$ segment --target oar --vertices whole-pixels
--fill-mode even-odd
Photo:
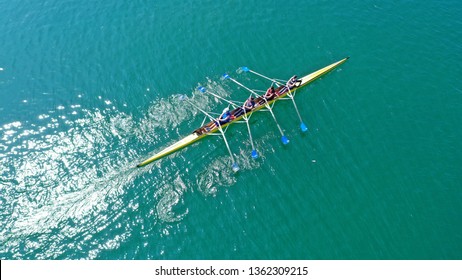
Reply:
[[[302,132],[306,132],[308,129],[304,122],[303,121],[298,109],[298,108],[294,99],[294,97],[289,87],[287,87],[288,91],[288,95],[292,101],[300,121],[300,128]],[[282,85],[275,79],[273,79],[266,76],[250,69],[248,67],[242,66],[244,67],[240,67],[239,69],[244,72],[249,72],[268,80],[273,82],[277,84],[275,85]]]
[[[254,145],[252,136],[250,128],[249,121],[250,116],[248,116],[244,105],[241,106],[212,92],[208,90],[204,87],[200,85],[197,89],[201,92],[203,93],[207,93],[233,106],[238,107],[242,107],[244,114],[243,118],[247,125],[248,130],[249,134],[249,137],[252,148],[252,150],[251,154],[252,158],[257,159],[259,155]]]
[[[258,95],[256,92],[249,88],[245,86],[236,80],[231,77],[227,74],[224,74],[223,77],[225,79],[229,79],[238,85],[242,87],[247,90],[253,94],[257,97],[261,97],[265,101],[265,105],[271,114],[280,132],[281,136],[281,140],[284,145],[288,144],[289,143],[289,139],[284,135],[283,131],[280,126],[273,112],[271,107],[268,102],[266,98],[263,96]]]
[[[239,171],[240,168],[235,160],[234,156],[232,153],[227,140],[225,134],[219,121],[208,113],[191,102],[189,101],[185,95],[180,95],[179,99],[182,101],[185,101],[198,110],[210,118],[211,121],[215,121],[218,125],[218,129],[220,132],[227,148],[232,161],[232,170],[235,172]]]

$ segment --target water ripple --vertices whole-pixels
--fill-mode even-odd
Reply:
[[[153,228],[145,228],[146,223],[155,224],[159,221],[161,236],[167,235],[172,227],[168,225],[180,221],[190,212],[183,199],[190,188],[196,188],[195,183],[183,179],[175,162],[168,163],[159,162],[161,169],[134,169],[134,162],[147,156],[145,152],[164,145],[166,139],[178,138],[182,129],[197,122],[198,110],[181,103],[174,94],[171,98],[155,100],[151,105],[146,116],[138,120],[116,108],[112,101],[99,99],[106,107],[91,109],[79,104],[61,104],[48,111],[38,114],[35,122],[23,123],[19,121],[10,122],[0,127],[1,138],[0,147],[3,151],[0,156],[2,168],[0,184],[1,192],[0,254],[8,258],[97,258],[102,252],[117,249],[131,234],[135,227],[146,237]],[[197,187],[205,195],[215,194],[217,186],[228,186],[237,182],[234,174],[222,170],[229,170],[228,159],[217,157],[198,174]],[[144,217],[140,217],[127,224],[127,212],[139,211],[142,197],[155,207]],[[198,107],[209,110],[210,105],[216,101],[203,94],[190,97]],[[207,86],[223,97],[229,93],[219,84],[208,79]],[[254,166],[241,151],[237,156],[242,163],[242,169],[249,169]],[[135,188],[141,188],[138,195],[126,195]],[[150,199],[147,186],[151,186],[155,192]],[[73,242],[63,242],[72,238]]]

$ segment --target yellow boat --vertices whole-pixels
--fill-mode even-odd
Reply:
[[[216,132],[218,128],[213,121],[206,124],[189,135],[160,151],[151,157],[142,162],[137,165],[137,167],[141,167],[160,159],[181,149],[190,145],[199,140]],[[346,58],[331,64],[325,67],[303,77],[299,79],[298,85],[291,89],[292,92],[300,88],[309,84],[317,79],[323,75],[329,72],[337,67],[346,61],[350,57],[346,57]],[[235,122],[243,118],[245,114],[243,114],[238,117],[233,119],[225,124],[221,125],[222,128],[224,128],[230,124]],[[270,104],[276,101],[276,100],[285,96],[290,92],[286,91],[275,98],[266,102]],[[257,103],[258,105],[251,111],[252,113],[266,107],[265,104],[261,104]]]

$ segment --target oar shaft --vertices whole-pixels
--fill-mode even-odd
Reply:
[[[262,74],[249,69],[248,72],[250,72],[254,74],[270,81],[274,83],[278,86],[279,86],[283,85],[282,80],[273,78],[270,78]]]
[[[255,149],[252,136],[250,128],[250,123],[249,125],[248,119],[246,122],[249,134],[249,137],[252,148],[252,150],[256,150]]]
[[[277,126],[277,127],[281,134],[283,141],[285,144],[289,142],[288,141],[286,137],[284,135],[283,131],[278,122],[276,118],[270,105],[269,104],[267,99],[263,96],[262,97],[265,102],[265,107],[268,109],[272,116]],[[255,96],[260,97],[256,92],[249,88],[244,85],[236,80],[226,75],[226,78],[228,78],[235,83],[240,86],[247,90],[255,95]]]
[[[249,138],[251,143],[252,149],[252,156],[255,157],[257,156],[257,153],[255,149],[249,123],[249,119],[247,115],[246,109],[244,105],[240,106],[235,103],[220,96],[214,93],[209,91],[204,87],[199,87],[198,90],[204,93],[207,93],[215,97],[224,101],[233,106],[238,107],[242,107],[244,114],[243,118],[247,125],[248,130],[249,134]],[[227,143],[226,138],[223,136],[225,139],[226,145]],[[221,124],[219,128],[221,132]],[[229,146],[228,149],[230,151]],[[251,96],[250,94],[249,99]]]
[[[293,95],[289,87],[286,85],[288,92],[287,94],[292,101],[297,114],[299,119],[301,123],[301,127],[305,127],[302,130],[306,131],[306,126],[303,121],[300,113],[297,106]],[[248,72],[250,72],[258,76],[273,82],[274,83],[276,83],[276,85],[282,85],[274,79],[268,77],[264,75],[250,69],[246,68]]]
[[[256,96],[256,97],[260,97],[260,95],[259,95],[253,90],[247,87],[241,83],[234,79],[230,77],[228,77],[229,79],[240,86],[244,88]]]
[[[223,137],[223,139],[224,141],[231,158],[234,164],[234,161],[235,163],[234,157],[232,153],[226,138],[223,130],[222,129],[221,125],[218,121],[219,126],[219,130]]]
[[[212,120],[216,120],[216,119],[204,110],[200,108],[188,100],[186,98],[185,101],[189,103],[192,106],[204,114]]]
[[[303,122],[302,118],[299,112],[298,108],[294,99],[292,95],[290,96],[292,97],[290,97],[292,101],[297,114],[299,118],[300,122]]]
[[[218,129],[222,136],[228,151],[231,159],[233,163],[232,165],[233,171],[237,172],[239,169],[239,168],[232,153],[226,137],[221,125],[221,124],[218,119],[217,119],[213,117],[208,113],[204,110],[200,108],[188,100],[186,98],[186,100],[189,104],[203,113],[211,119],[211,120],[216,122],[218,126]]]
[[[269,106],[268,104],[267,107],[269,110],[269,111],[271,114],[277,126],[278,130],[279,130],[281,135],[284,136],[284,135],[283,131],[278,122],[275,116],[273,111],[272,110]]]
[[[202,87],[204,89],[199,89],[200,91],[211,95],[233,106],[239,107],[237,106],[240,106],[235,103],[227,99],[220,96],[219,95],[209,91],[206,89]]]
[[[248,71],[256,75],[268,80],[273,82],[277,84],[279,84],[279,82],[278,82],[274,79],[272,79],[264,75],[259,73],[252,70],[250,70]]]

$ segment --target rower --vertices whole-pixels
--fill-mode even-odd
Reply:
[[[244,107],[246,111],[247,112],[251,111],[255,106],[255,102],[253,97],[250,97],[245,101],[244,106]]]
[[[232,116],[233,116],[236,118],[240,117],[241,115],[245,115],[243,114],[252,111],[255,106],[255,102],[253,97],[249,97],[244,103],[243,106],[237,108],[231,112]],[[245,112],[244,111],[245,109]]]
[[[230,112],[228,107],[226,107],[223,111],[218,120],[220,124],[221,125],[225,124],[231,120],[232,118],[232,116]]]
[[[276,98],[276,93],[274,87],[275,86],[272,86],[269,88],[268,89],[264,95],[264,97],[266,100],[270,100],[274,98],[275,96]]]
[[[300,86],[301,82],[301,80],[297,79],[297,75],[294,75],[288,80],[286,84],[279,92],[280,94],[287,93],[285,92],[289,91],[295,87],[296,87]]]
[[[299,84],[300,86],[301,80],[297,79],[297,75],[294,75],[294,76],[290,78],[286,84],[286,85],[289,89],[293,89],[292,88],[297,86],[298,88]],[[298,86],[297,84],[298,82]]]

